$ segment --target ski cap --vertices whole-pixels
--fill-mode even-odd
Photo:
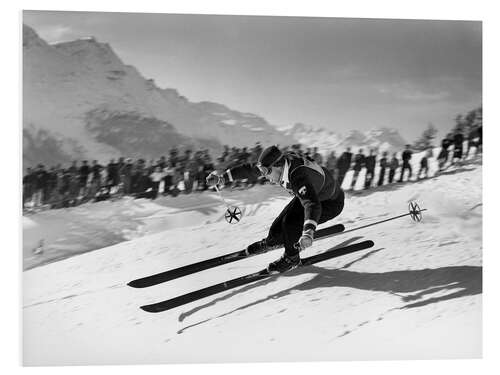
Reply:
[[[266,168],[270,168],[271,167],[282,158],[283,154],[277,146],[273,145],[268,147],[264,149],[259,157],[258,161],[258,165]]]

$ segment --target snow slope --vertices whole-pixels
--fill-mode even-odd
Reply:
[[[208,219],[170,227],[167,220],[163,221],[164,228],[125,242],[25,271],[23,275],[24,364],[29,365],[120,364],[198,362],[347,360],[398,359],[481,358],[482,289],[482,166],[471,164],[444,172],[441,176],[409,184],[395,184],[386,188],[348,197],[344,211],[338,220],[349,228],[404,213],[409,199],[415,199],[427,210],[420,224],[405,218],[319,242],[306,254],[312,254],[346,243],[366,238],[374,240],[375,247],[223,293],[160,314],[148,314],[139,309],[140,305],[168,298],[257,270],[280,255],[280,250],[146,289],[132,289],[125,284],[132,279],[235,250],[265,236],[269,224],[290,198],[282,194],[272,195],[276,187],[266,187],[227,194],[228,198],[245,207],[246,215],[238,225],[230,225],[221,219],[224,207],[217,206],[211,211],[198,210],[178,212],[174,221],[194,212]],[[25,228],[36,226],[35,216],[25,223]]]

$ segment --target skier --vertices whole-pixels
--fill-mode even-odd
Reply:
[[[266,251],[284,244],[285,252],[281,258],[269,264],[268,272],[284,272],[297,267],[300,263],[300,257],[299,252],[312,245],[315,232],[317,225],[332,219],[339,215],[342,211],[344,206],[344,193],[330,172],[326,168],[319,165],[310,157],[303,157],[294,152],[281,152],[277,146],[271,146],[263,150],[256,166],[248,164],[228,169],[224,172],[214,171],[207,178],[207,184],[212,185],[223,185],[227,180],[232,181],[238,179],[248,178],[259,173],[272,183],[279,184],[294,196],[274,221],[271,226],[267,237],[248,246],[247,254],[255,254]]]

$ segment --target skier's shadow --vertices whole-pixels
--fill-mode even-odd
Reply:
[[[408,309],[427,305],[456,298],[478,294],[482,293],[482,266],[453,266],[430,269],[396,271],[379,273],[358,272],[346,270],[352,265],[382,250],[382,248],[370,251],[339,269],[327,269],[312,265],[306,268],[301,268],[282,275],[282,277],[291,277],[306,273],[315,273],[314,277],[302,283],[252,302],[222,314],[191,325],[183,328],[177,333],[182,333],[188,329],[217,318],[223,317],[273,299],[277,299],[289,295],[293,292],[312,290],[319,288],[346,287],[372,291],[386,292],[400,297],[402,304],[398,309]],[[230,298],[235,295],[272,282],[275,277],[252,284],[179,315],[179,321],[183,321],[187,317],[198,311]],[[345,242],[346,243],[352,242],[359,238],[355,238]],[[335,247],[345,246],[345,243]]]
[[[178,320],[182,322],[185,318],[197,312],[198,311],[216,304],[217,303],[228,299],[234,296],[234,295],[242,293],[260,286],[265,285],[275,280],[279,275],[275,276],[272,276],[268,278],[254,283],[233,291],[221,297],[215,299],[203,305],[194,308],[190,310],[179,315]],[[333,250],[337,248],[346,246],[363,237],[357,236],[343,242],[329,249],[329,250]],[[285,275],[296,275],[298,270],[295,270]]]

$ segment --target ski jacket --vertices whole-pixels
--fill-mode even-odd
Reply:
[[[442,148],[446,150],[451,146],[452,142],[450,139],[446,138],[444,138],[441,143]]]
[[[462,148],[463,146],[464,137],[463,136],[461,133],[458,133],[454,135],[453,142],[455,148]]]
[[[402,157],[403,163],[408,163],[410,160],[412,156],[412,151],[410,150],[405,150],[404,152],[403,150]]]
[[[382,169],[385,169],[388,165],[387,159],[386,157],[382,157],[379,161],[379,164]]]
[[[367,170],[370,171],[374,171],[376,164],[376,156],[374,155],[370,155],[365,158],[365,165]]]
[[[332,200],[338,197],[341,192],[341,188],[328,169],[319,165],[310,158],[300,156],[293,152],[284,153],[285,163],[282,175],[280,179],[280,185],[284,188],[292,195],[298,198],[304,208],[304,230],[311,229],[315,230],[321,216],[321,201]],[[249,164],[243,164],[226,170],[223,175],[225,179],[231,181],[239,179],[252,178],[258,178],[260,173],[257,167]]]
[[[99,164],[94,164],[91,168],[91,169],[93,176],[94,179],[97,179],[101,177],[101,170],[104,168]]]
[[[360,171],[364,165],[365,163],[365,156],[362,154],[356,154],[354,158],[354,165],[353,169],[356,171]]]
[[[389,165],[390,170],[396,170],[399,166],[399,160],[397,158],[393,157],[390,162]]]
[[[340,170],[344,170],[346,171],[350,168],[353,154],[349,152],[345,151],[347,152],[343,152],[339,159],[338,158],[337,166]]]

